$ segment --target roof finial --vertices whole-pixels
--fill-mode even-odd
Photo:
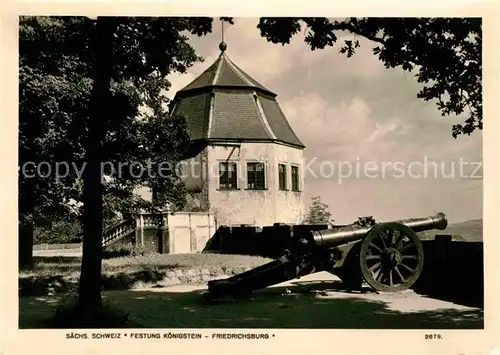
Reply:
[[[227,45],[224,41],[224,21],[221,17],[221,43],[219,45],[219,49],[223,52],[227,49]]]

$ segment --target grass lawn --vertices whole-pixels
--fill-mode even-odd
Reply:
[[[178,254],[174,255],[162,254],[152,254],[154,255],[108,259],[102,260],[102,269],[104,289],[125,289],[132,288],[138,285],[143,287],[145,282],[154,284],[166,277],[168,273],[176,270],[199,269],[205,270],[213,277],[236,274],[266,263],[271,260],[265,258],[243,255],[203,254]],[[60,292],[64,292],[77,284],[80,275],[81,257],[64,257],[35,257],[33,270],[24,271],[19,274],[19,279],[21,291],[21,296],[27,295],[31,296],[46,294],[46,289],[55,287]],[[191,279],[196,282],[202,281],[196,278],[184,277],[180,279],[184,283],[188,283]]]
[[[107,274],[126,273],[133,273],[152,268],[161,271],[176,269],[205,268],[212,271],[232,273],[261,265],[266,262],[270,261],[270,259],[245,255],[208,254],[154,254],[145,256],[131,257],[123,257],[111,259],[104,259],[102,262],[103,273]],[[54,276],[58,275],[68,277],[79,277],[81,262],[81,257],[62,257],[34,257],[34,266],[33,270],[20,272],[19,277],[23,278],[35,276]]]

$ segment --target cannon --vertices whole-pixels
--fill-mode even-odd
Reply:
[[[373,289],[379,292],[399,292],[412,287],[421,274],[424,261],[424,254],[421,239],[417,236],[418,232],[435,229],[440,230],[446,229],[448,223],[445,214],[440,212],[432,216],[390,222],[376,223],[371,219],[362,219],[350,225],[314,231],[305,229],[296,235],[290,235],[290,247],[283,251],[282,256],[268,263],[226,279],[208,281],[208,291],[203,294],[204,299],[210,301],[229,297],[234,298],[247,297],[255,291],[283,282],[321,271],[327,271],[339,276],[345,285],[351,289],[361,288],[363,280]]]

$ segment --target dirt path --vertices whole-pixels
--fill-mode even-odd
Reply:
[[[200,296],[206,289],[206,285],[183,285],[159,288],[104,292],[103,297],[131,313],[131,318],[147,328],[255,328],[356,328],[360,329],[379,328],[413,329],[420,328],[434,329],[469,328],[483,328],[483,314],[482,310],[424,297],[412,291],[407,291],[396,294],[356,293],[348,293],[341,289],[341,284],[335,276],[324,272],[274,286],[256,293],[252,299],[235,302],[227,302],[210,305],[203,303]],[[41,316],[49,314],[58,301],[53,297],[31,297],[21,299],[20,323],[22,328],[33,326]]]

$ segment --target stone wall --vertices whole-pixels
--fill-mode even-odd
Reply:
[[[124,273],[108,275],[102,274],[102,282],[103,290],[115,290],[138,289],[157,287],[165,287],[183,284],[205,284],[211,280],[228,278],[234,276],[235,272],[230,274],[221,269],[192,268],[188,269],[176,269],[152,275],[145,275],[148,277],[135,277]],[[39,296],[76,291],[78,284],[78,278],[67,278],[60,276],[30,277],[19,277],[18,284],[18,293],[20,297]],[[237,273],[249,270],[245,269],[243,270],[238,270]]]

